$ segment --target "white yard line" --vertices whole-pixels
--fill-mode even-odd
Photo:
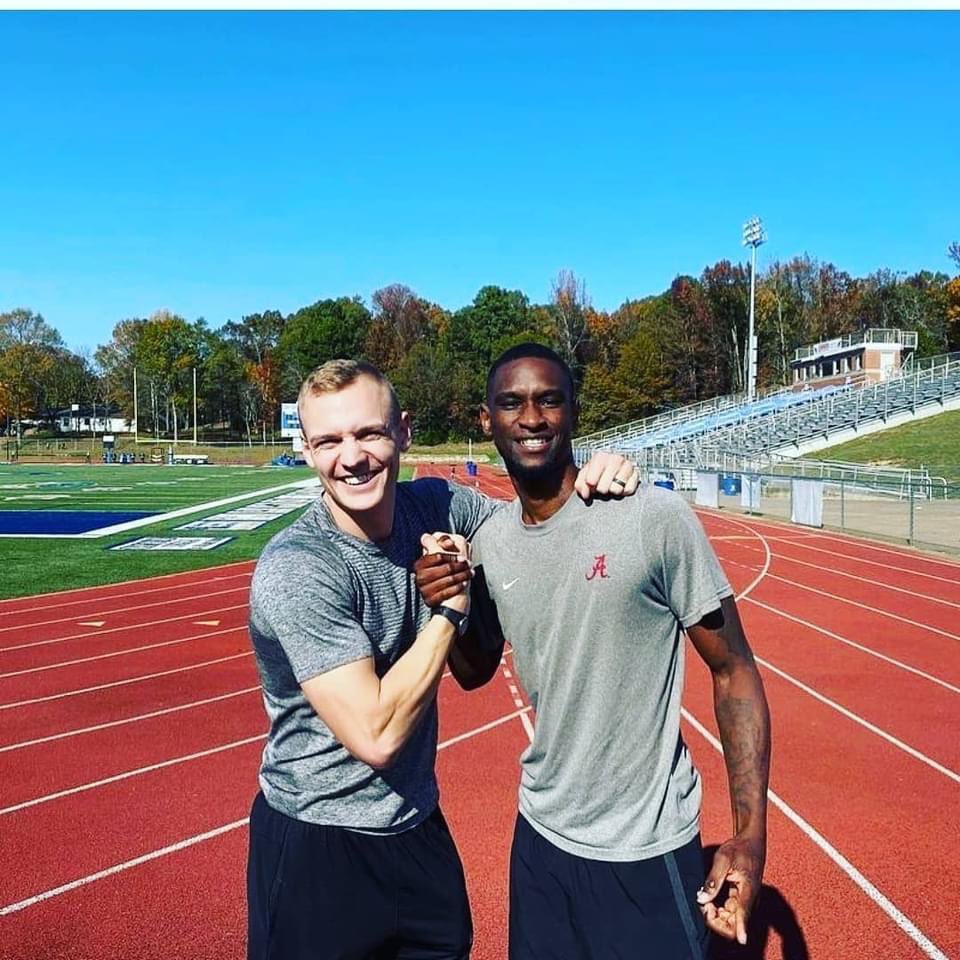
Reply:
[[[160,523],[223,506],[265,496],[285,490],[319,485],[319,480],[315,477],[274,487],[267,488],[182,508],[162,514],[150,516],[81,533],[69,534],[10,534],[0,533],[0,538],[21,539],[95,539]]]

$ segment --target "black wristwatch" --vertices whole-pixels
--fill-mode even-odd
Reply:
[[[432,610],[433,615],[438,615],[448,620],[455,628],[460,637],[464,636],[468,628],[469,619],[469,615],[458,611],[447,605],[441,604],[436,607]]]

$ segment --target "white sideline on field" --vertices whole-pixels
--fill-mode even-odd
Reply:
[[[319,486],[319,481],[315,476],[304,480],[289,483],[274,487],[249,492],[218,500],[198,504],[161,514],[155,515],[80,533],[68,534],[8,534],[0,533],[0,538],[55,539],[94,539],[147,526],[215,508],[255,498],[289,489]]]

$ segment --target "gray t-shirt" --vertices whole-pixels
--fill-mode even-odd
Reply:
[[[518,501],[491,519],[474,538],[473,559],[482,566],[506,638],[513,646],[516,671],[536,712],[535,737],[521,757],[520,811],[533,827],[557,847],[583,858],[614,861],[643,860],[679,848],[699,831],[700,781],[678,729],[684,669],[682,630],[717,608],[732,591],[696,516],[680,495],[650,485],[625,501],[584,503],[574,494],[546,523],[523,525]]]
[[[374,543],[349,536],[335,525],[322,499],[267,544],[255,568],[250,595],[250,632],[270,726],[259,778],[266,801],[275,809],[297,819],[373,833],[395,833],[414,827],[433,812],[439,798],[434,770],[437,736],[436,703],[430,706],[393,766],[379,772],[352,756],[317,715],[301,691],[300,683],[348,663],[371,657],[381,677],[410,646],[430,615],[416,588],[412,568],[421,551],[419,540],[422,533],[445,529],[471,537],[498,504],[464,487],[431,478],[398,485],[393,533],[386,542]]]

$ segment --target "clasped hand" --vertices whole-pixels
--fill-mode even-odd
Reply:
[[[462,536],[441,532],[425,534],[420,538],[424,553],[414,564],[415,582],[425,603],[430,608],[443,604],[468,614],[470,605],[470,582],[474,574],[470,562],[470,546]]]

